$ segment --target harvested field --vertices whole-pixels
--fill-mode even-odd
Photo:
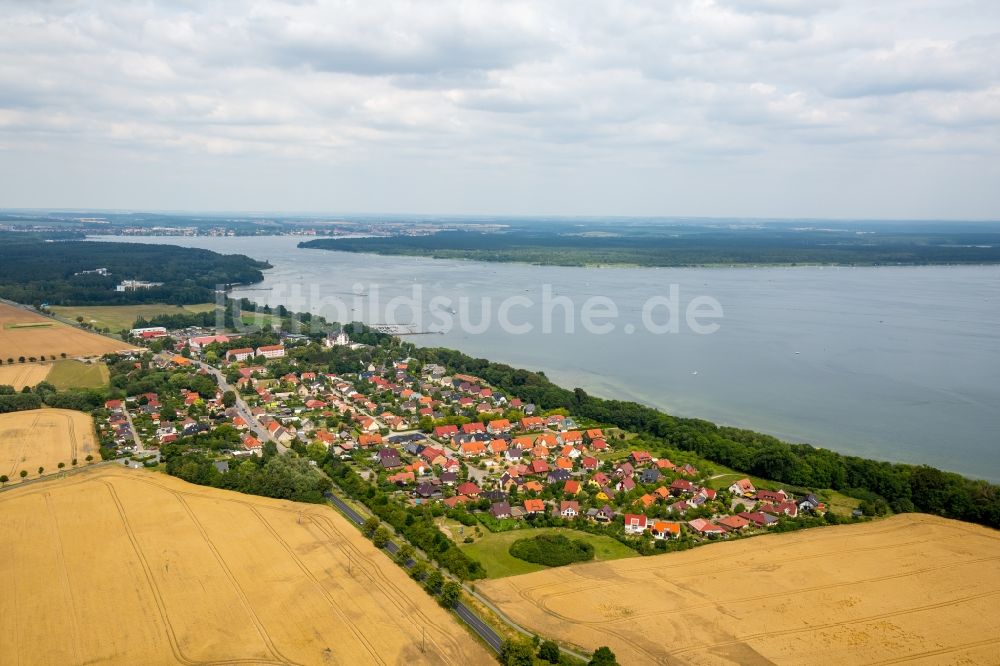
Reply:
[[[28,479],[37,478],[37,471],[40,466],[45,468],[45,474],[52,474],[58,470],[58,463],[62,462],[70,469],[73,458],[77,459],[79,465],[84,465],[87,455],[92,455],[95,460],[100,460],[99,448],[91,416],[85,413],[69,410],[45,409],[0,414],[0,473],[8,476],[12,482],[20,481],[19,471],[24,470],[29,472]]]
[[[257,497],[188,484],[163,474],[105,466],[64,478],[0,492],[0,629],[0,663],[232,664],[338,664],[399,663],[490,664],[490,656],[412,580],[331,508]]]
[[[912,661],[919,663],[1000,663],[1000,636],[997,632],[997,604],[1000,599],[1000,532],[971,524],[918,514],[908,514],[870,523],[823,528],[722,543],[679,553],[573,566],[477,583],[477,589],[517,622],[541,634],[589,649],[608,644],[623,664],[673,663],[686,664],[882,664]]]
[[[16,360],[20,357],[60,357],[62,353],[70,357],[100,356],[107,353],[124,350],[135,349],[132,345],[103,336],[78,329],[38,314],[0,302],[0,355],[5,364],[9,363],[8,359]]]
[[[20,390],[25,386],[33,386],[46,379],[52,368],[51,364],[29,363],[22,364],[18,363],[11,365],[6,364],[6,357],[3,358],[3,363],[0,367],[0,385],[12,385],[16,390]]]

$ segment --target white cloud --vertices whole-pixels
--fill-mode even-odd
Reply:
[[[527,213],[996,217],[1000,202],[992,179],[1000,162],[1000,9],[993,1],[899,0],[713,0],[577,2],[339,2],[105,3],[81,2],[0,3],[0,172],[0,205],[186,208],[239,208]],[[874,167],[892,182],[879,193],[856,179]],[[951,202],[946,194],[978,187],[983,193]],[[831,179],[842,184],[844,196],[829,197]],[[92,170],[83,187],[77,170],[84,163]],[[907,186],[918,194],[904,199],[894,194]],[[172,187],[160,187],[166,172]]]

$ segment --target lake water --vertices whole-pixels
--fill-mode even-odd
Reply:
[[[926,464],[1000,482],[1000,267],[786,268],[567,268],[378,256],[298,249],[295,237],[207,238],[146,238],[128,240],[193,246],[269,260],[275,267],[254,290],[233,292],[258,302],[309,310],[336,319],[349,318],[375,324],[387,321],[385,305],[392,297],[412,296],[415,285],[423,290],[423,304],[417,315],[403,307],[397,313],[398,324],[421,320],[421,328],[431,328],[449,308],[463,315],[462,297],[470,299],[472,323],[481,322],[480,303],[489,297],[492,322],[479,334],[455,328],[444,334],[407,337],[413,343],[452,347],[473,355],[542,371],[559,384],[580,387],[595,395],[632,399],[681,415],[695,416],[868,457]],[[642,325],[642,309],[652,298],[669,296],[672,284],[679,291],[680,315],[693,298],[706,295],[719,303],[724,314],[715,333],[702,336],[682,322],[677,333],[655,334]],[[611,333],[597,334],[581,330],[580,308],[594,296],[610,297],[619,311]],[[573,301],[575,332],[565,334],[564,309],[554,308],[554,333],[542,331],[543,289]],[[512,297],[521,297],[509,311],[512,323],[533,325],[532,332],[508,333],[497,322],[500,303]],[[449,297],[451,303],[432,317],[430,298]],[[666,321],[666,306],[653,311],[656,323]],[[371,309],[377,293],[383,307]]]

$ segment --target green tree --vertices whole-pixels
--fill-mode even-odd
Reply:
[[[388,529],[383,526],[379,526],[375,531],[372,537],[373,544],[378,548],[384,548],[389,541],[390,535]]]
[[[0,475],[0,488],[4,485],[9,481],[9,477],[6,475]]]
[[[364,522],[362,526],[362,532],[366,537],[371,538],[380,525],[380,522],[378,518],[374,516],[369,516]]]
[[[432,570],[425,581],[425,586],[430,593],[436,595],[441,590],[445,580],[439,570]]]
[[[500,662],[506,666],[533,666],[534,662],[533,646],[529,643],[525,641],[508,640],[502,642],[500,654]]]
[[[29,473],[25,470],[21,470],[19,474],[22,479],[24,479],[28,474]]]
[[[618,663],[614,654],[608,647],[602,646],[594,652],[591,659],[588,663],[588,666],[617,666]]]
[[[558,664],[560,660],[560,650],[558,644],[551,640],[545,640],[541,645],[538,653],[538,657],[553,664]]]
[[[444,584],[442,588],[439,603],[446,608],[454,608],[458,602],[461,594],[461,585],[456,582],[452,581]]]
[[[317,440],[306,446],[306,455],[311,459],[317,462],[323,461],[327,453],[327,446],[321,441]]]
[[[223,393],[222,400],[225,407],[229,408],[233,407],[236,403],[237,397],[235,391],[228,390]]]
[[[415,557],[416,552],[413,546],[408,543],[404,543],[397,552],[394,559],[400,564],[405,566],[407,562]]]

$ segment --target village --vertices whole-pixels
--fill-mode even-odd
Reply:
[[[132,330],[133,338],[145,342],[167,338],[172,346],[153,356],[150,367],[171,373],[165,394],[147,391],[107,402],[108,420],[99,426],[123,455],[135,461],[155,461],[159,447],[214,433],[214,465],[222,473],[242,457],[261,455],[267,445],[281,451],[292,448],[316,461],[330,453],[353,466],[361,477],[410,505],[439,504],[448,515],[469,518],[492,532],[540,526],[558,526],[605,533],[642,550],[669,549],[668,543],[684,539],[688,544],[763,532],[800,516],[823,516],[828,507],[812,493],[796,496],[782,488],[759,488],[747,477],[723,483],[687,462],[676,463],[637,447],[631,433],[577,420],[563,409],[545,412],[470,375],[449,372],[445,367],[385,355],[381,349],[368,348],[372,361],[351,372],[329,372],[323,363],[307,362],[308,352],[366,351],[341,331],[317,342],[290,335],[273,344],[243,346],[240,337],[196,330],[176,331],[154,328]]]

